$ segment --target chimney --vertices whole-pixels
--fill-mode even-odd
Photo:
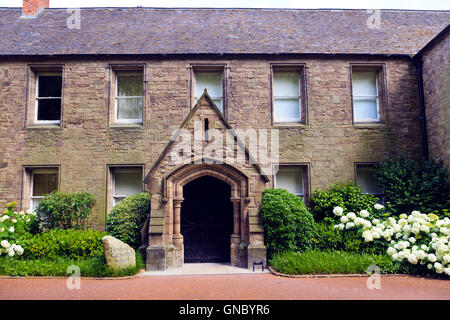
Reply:
[[[50,7],[49,6],[49,0],[23,0],[23,5],[22,12],[23,16],[27,16],[30,17],[38,15],[42,9]]]

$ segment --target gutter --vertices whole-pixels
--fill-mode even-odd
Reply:
[[[421,55],[414,57],[414,62],[416,67],[418,82],[419,101],[420,109],[420,114],[421,130],[422,136],[423,156],[425,160],[429,159],[428,145],[428,141],[426,123],[426,114],[424,97],[423,76],[422,66],[423,62],[422,63]]]

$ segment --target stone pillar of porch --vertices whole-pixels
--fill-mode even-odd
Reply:
[[[174,252],[173,267],[182,267],[184,262],[184,252],[183,237],[181,233],[181,204],[185,198],[174,198],[173,201],[173,240]]]
[[[239,251],[241,238],[240,233],[240,198],[230,198],[233,205],[233,233],[231,236],[230,243],[231,247],[230,252],[230,262],[232,266],[237,266],[242,267],[241,264],[240,253]]]

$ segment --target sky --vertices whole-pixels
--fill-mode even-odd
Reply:
[[[358,9],[401,9],[424,10],[450,10],[450,0],[346,0],[310,0],[306,1],[294,0],[75,0],[50,0],[50,7],[73,8],[75,2],[77,7],[134,7],[138,6],[149,7],[203,7],[242,8],[300,8],[304,9],[317,8]],[[22,0],[0,0],[0,7],[22,7]]]

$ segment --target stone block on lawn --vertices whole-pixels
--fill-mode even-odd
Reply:
[[[136,265],[135,250],[125,243],[118,239],[111,236],[104,236],[102,240],[104,251],[105,258],[108,266],[109,267],[116,270],[123,269],[129,267],[135,267]]]

